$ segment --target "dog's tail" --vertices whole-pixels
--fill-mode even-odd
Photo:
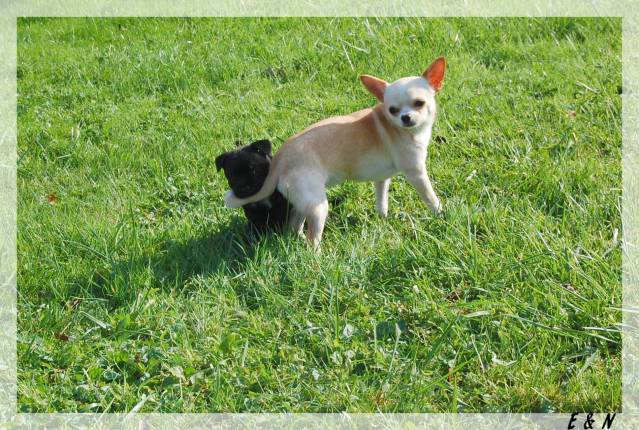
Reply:
[[[238,208],[247,204],[254,203],[265,199],[269,197],[274,193],[279,181],[278,157],[274,157],[268,174],[260,190],[255,194],[246,198],[238,198],[232,191],[228,191],[225,195],[225,205],[230,208]]]

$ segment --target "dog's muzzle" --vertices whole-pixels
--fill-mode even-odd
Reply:
[[[402,122],[402,125],[405,127],[411,127],[415,125],[415,124],[411,119],[410,115],[406,114],[405,114],[400,117]]]

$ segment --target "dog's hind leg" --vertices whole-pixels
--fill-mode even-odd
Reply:
[[[303,229],[305,217],[301,212],[293,208],[291,211],[289,222],[289,227],[293,232],[299,234],[297,235],[303,236]]]
[[[280,190],[286,196],[293,207],[298,214],[297,223],[291,226],[299,232],[305,219],[307,228],[306,237],[317,253],[319,250],[319,246],[328,212],[328,204],[325,187],[326,179],[322,173],[308,169],[298,169],[286,173],[281,179],[282,186]]]
[[[320,244],[327,216],[328,216],[328,201],[324,195],[324,199],[309,207],[306,217],[307,223],[307,239],[316,253],[320,253]]]

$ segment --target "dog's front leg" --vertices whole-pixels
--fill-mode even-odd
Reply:
[[[424,202],[425,202],[434,213],[440,213],[442,208],[439,200],[433,188],[425,168],[417,170],[405,172],[406,178],[415,188]]]
[[[379,214],[382,218],[386,218],[388,213],[388,192],[391,178],[389,178],[382,181],[375,182],[376,194],[376,208]]]

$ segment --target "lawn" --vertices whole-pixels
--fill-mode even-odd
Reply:
[[[621,399],[621,240],[621,19],[308,19],[286,18],[214,19],[18,19],[18,409],[23,412],[121,412],[139,405],[142,412],[290,411],[295,412],[464,412],[620,410]],[[213,168],[215,157],[241,141],[270,138],[275,146],[317,120],[371,106],[375,101],[357,79],[364,72],[390,80],[419,73],[441,54],[449,64],[429,152],[428,169],[445,212],[434,217],[403,177],[392,180],[388,220],[377,217],[371,183],[349,183],[330,189],[330,212],[319,257],[294,234],[255,236],[248,232],[242,212],[224,208],[225,178]]]

